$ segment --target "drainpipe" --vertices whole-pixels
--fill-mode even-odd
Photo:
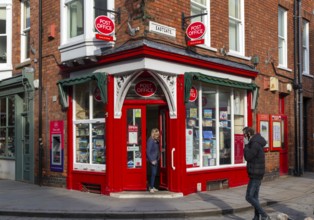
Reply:
[[[38,183],[41,187],[42,183],[42,179],[43,155],[44,151],[43,150],[42,131],[42,0],[39,0],[38,13],[39,11],[39,18],[38,25],[39,25],[38,29],[39,39],[39,44],[38,48],[39,52],[38,64],[39,84],[39,106],[38,125],[38,153],[39,157],[38,166]]]
[[[303,108],[302,73],[302,34],[301,30],[302,26],[301,7],[301,0],[295,0],[294,5],[294,55],[294,79],[295,113],[295,154],[295,167],[294,174],[297,176],[301,176],[303,173],[303,123],[302,119],[303,115]]]
[[[299,166],[300,164],[299,171],[299,175],[303,175],[304,171],[304,160],[303,135],[303,90],[302,85],[303,87],[302,78],[303,69],[302,62],[302,28],[303,24],[302,15],[302,3],[301,5],[302,0],[298,0],[298,40],[299,38],[298,45],[298,55],[299,53],[298,60],[299,58],[298,67],[298,78],[299,84],[298,91],[298,95],[299,101],[298,99],[299,116],[298,120],[299,120],[299,148]]]

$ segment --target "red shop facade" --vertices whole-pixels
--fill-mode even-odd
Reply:
[[[258,89],[254,82],[258,73],[254,68],[230,61],[196,57],[180,49],[169,48],[147,41],[141,41],[128,45],[124,45],[125,49],[104,53],[98,58],[97,65],[83,70],[71,70],[70,77],[57,82],[62,104],[67,110],[67,159],[67,188],[78,190],[96,190],[103,194],[109,195],[114,192],[129,191],[146,191],[149,173],[146,158],[146,141],[150,134],[151,129],[156,127],[160,129],[160,159],[156,187],[173,192],[179,192],[185,195],[198,191],[210,190],[216,187],[233,187],[245,184],[248,182],[243,154],[243,143],[242,128],[253,123],[252,113],[256,104]]]

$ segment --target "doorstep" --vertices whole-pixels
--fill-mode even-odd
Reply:
[[[147,191],[122,191],[124,192],[110,193],[111,198],[112,197],[119,198],[176,198],[183,197],[183,193],[178,193],[166,191],[160,191],[153,193],[151,193]]]

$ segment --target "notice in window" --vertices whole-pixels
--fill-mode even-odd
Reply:
[[[186,163],[189,164],[193,164],[193,129],[186,129]]]
[[[138,126],[133,125],[129,125],[128,128],[128,144],[138,144]]]

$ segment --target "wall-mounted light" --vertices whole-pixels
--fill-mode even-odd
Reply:
[[[251,62],[254,66],[255,68],[259,63],[259,56],[257,55],[253,55],[251,58]]]

